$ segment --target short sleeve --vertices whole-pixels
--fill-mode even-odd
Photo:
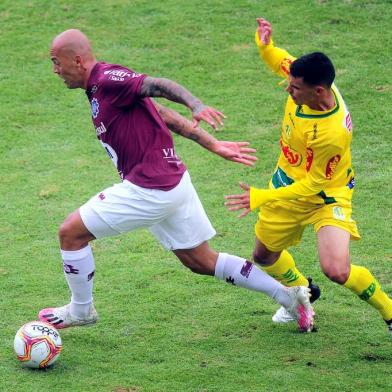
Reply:
[[[113,106],[120,108],[131,106],[141,97],[140,94],[142,83],[147,75],[143,74],[139,74],[130,70],[125,69],[113,69],[105,71],[103,82],[103,87]]]

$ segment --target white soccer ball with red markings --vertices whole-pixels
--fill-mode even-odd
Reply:
[[[14,341],[14,349],[17,355],[17,359],[21,362],[23,366],[34,368],[45,368],[53,364],[57,360],[62,349],[62,343],[60,335],[56,328],[47,323],[39,321],[32,321],[22,326],[17,332]]]

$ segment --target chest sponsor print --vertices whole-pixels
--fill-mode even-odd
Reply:
[[[290,144],[285,144],[281,138],[280,141],[281,150],[287,161],[291,166],[298,166],[301,164],[302,160],[302,155],[297,151],[291,148]]]

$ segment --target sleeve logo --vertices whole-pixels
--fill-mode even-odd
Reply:
[[[291,166],[298,166],[300,165],[302,161],[302,157],[300,153],[290,147],[290,145],[286,145],[281,138],[280,141],[281,150],[287,161]]]
[[[293,61],[292,60],[288,58],[284,58],[282,62],[281,63],[281,68],[284,73],[288,75],[290,72],[290,67]]]
[[[351,118],[350,113],[347,113],[346,117],[345,118],[345,126],[350,133],[352,130],[352,122]]]
[[[312,165],[313,159],[313,150],[309,148],[307,148],[306,166],[306,170],[308,173]]]
[[[339,162],[340,162],[341,156],[339,155],[335,155],[329,160],[327,164],[325,173],[326,177],[326,179],[331,180],[334,173]]]

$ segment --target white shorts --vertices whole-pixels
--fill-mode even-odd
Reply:
[[[78,210],[86,227],[97,239],[109,236],[113,236],[140,228],[148,228],[157,239],[165,248],[170,250],[195,248],[203,242],[212,238],[216,233],[208,218],[193,186],[188,172],[185,172],[179,184],[170,191],[142,188],[126,180],[104,190],[93,197]]]

